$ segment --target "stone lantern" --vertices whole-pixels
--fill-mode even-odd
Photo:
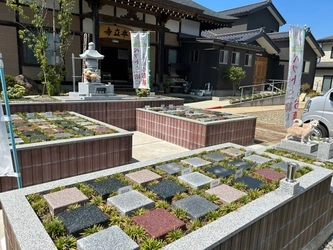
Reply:
[[[88,72],[89,71],[98,75],[101,75],[99,74],[98,65],[98,60],[100,60],[104,59],[104,55],[102,55],[96,50],[95,49],[95,44],[92,42],[91,41],[88,45],[88,49],[83,53],[79,55],[81,59],[85,59],[85,62],[86,68],[84,71],[84,72]],[[100,77],[97,77],[97,78],[92,81],[94,82],[100,82]],[[84,78],[87,79],[87,77]]]

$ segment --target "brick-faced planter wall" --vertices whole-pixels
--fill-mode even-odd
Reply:
[[[109,101],[90,101],[52,102],[44,103],[40,102],[32,103],[14,103],[10,104],[11,113],[22,112],[39,112],[62,111],[64,110],[77,112],[78,113],[115,126],[130,131],[136,131],[136,108],[141,108],[148,105],[152,107],[161,106],[162,104],[166,106],[171,104],[176,106],[177,105],[184,105],[184,99],[165,99],[155,98],[157,99],[146,100],[128,99]]]
[[[23,187],[39,184],[64,178],[92,172],[131,163],[132,161],[132,139],[133,133],[118,128],[81,115],[85,119],[100,124],[117,131],[117,133],[58,140],[39,143],[24,144],[16,146]],[[17,189],[17,182],[15,178],[3,177],[0,180],[0,192]]]
[[[251,145],[254,141],[256,121],[256,117],[244,116],[239,118],[222,120],[220,121],[206,122],[202,122],[180,117],[160,113],[145,109],[137,109],[136,111],[137,131],[139,131],[172,143],[189,149],[195,149],[220,144],[220,143],[231,142],[241,145]]]

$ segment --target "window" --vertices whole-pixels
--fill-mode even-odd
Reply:
[[[302,72],[305,73],[309,73],[310,67],[310,61],[303,61],[303,68]]]
[[[224,50],[220,50],[219,53],[219,63],[222,64],[227,64],[228,62],[228,57],[229,51]]]
[[[244,65],[245,66],[251,67],[252,65],[252,59],[253,55],[251,54],[245,54],[245,58]]]
[[[26,64],[38,65],[37,59],[35,57],[33,51],[29,48],[27,43],[23,43],[23,63]],[[53,48],[54,44],[53,39],[53,34],[51,33],[47,33],[46,35],[48,42],[48,47],[46,50],[46,52],[48,60],[48,64],[53,65],[54,63],[54,52]],[[59,36],[60,35],[56,34],[56,61],[58,64],[59,60],[60,53],[59,44]]]
[[[168,52],[168,64],[173,63],[177,63],[177,50],[175,49],[169,49]]]
[[[232,52],[232,57],[231,64],[234,65],[239,65],[240,55],[240,53],[238,52]]]
[[[327,75],[323,77],[322,89],[322,93],[324,94],[332,88],[333,86],[332,87],[333,81],[333,77],[332,75],[328,75],[327,77]]]
[[[333,58],[333,46],[331,49],[331,53],[330,58]]]
[[[198,63],[199,61],[199,51],[197,50],[193,50],[191,51],[190,52],[190,58],[189,62],[192,63]]]

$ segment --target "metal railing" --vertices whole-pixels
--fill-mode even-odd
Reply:
[[[241,86],[239,88],[241,92],[240,99],[240,103],[244,100],[249,100],[258,99],[279,94],[282,95],[285,93],[287,81],[285,80],[271,79],[269,79],[262,82],[264,83],[261,84],[255,84],[251,85]],[[250,89],[247,94],[245,93],[247,89]],[[257,93],[258,92],[260,93],[258,93],[261,97],[258,98]],[[246,96],[250,96],[247,99]]]

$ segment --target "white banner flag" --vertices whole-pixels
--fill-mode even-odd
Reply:
[[[149,42],[150,44],[149,37],[149,32],[131,32],[131,39],[132,57],[132,61],[133,83],[133,88],[139,88],[150,89],[149,74],[149,51],[150,47]]]
[[[0,176],[16,176],[16,173],[14,173],[12,160],[7,131],[6,129],[5,118],[2,107],[1,103],[0,105],[0,160]]]
[[[285,119],[284,123],[286,128],[292,126],[293,120],[297,118],[297,113],[299,104],[299,100],[301,80],[303,68],[303,56],[305,36],[305,32],[304,28],[300,28],[291,26],[289,32],[289,49],[290,47],[289,56],[289,64],[287,84],[285,103]]]

